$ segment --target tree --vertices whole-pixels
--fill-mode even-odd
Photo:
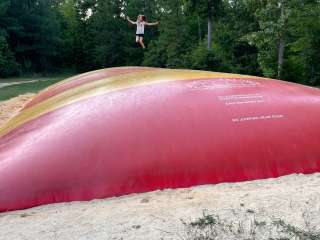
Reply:
[[[59,71],[63,69],[75,69],[80,72],[107,67],[130,65],[142,65],[172,68],[190,68],[239,73],[253,75],[260,75],[315,85],[320,85],[320,64],[319,60],[320,50],[320,4],[319,0],[1,0],[0,5],[0,75],[4,76],[26,72],[38,72]],[[139,14],[145,14],[149,22],[160,20],[160,25],[146,30],[145,39],[148,48],[144,51],[135,45],[135,26],[131,26],[125,19],[126,15],[135,18]]]
[[[10,5],[10,2],[11,1],[8,0],[0,2],[0,77],[6,77],[14,75],[19,73],[20,72],[20,68],[18,63],[17,63],[13,53],[10,48],[7,41],[7,37],[8,35],[6,29],[7,31],[7,25],[8,21],[7,16],[7,12]]]
[[[20,69],[18,64],[15,60],[14,56],[12,52],[9,48],[8,44],[6,40],[3,36],[0,36],[0,77],[6,77],[15,75],[19,73]]]
[[[213,20],[218,16],[220,9],[220,8],[222,1],[220,0],[189,0],[188,2],[190,7],[199,14],[199,16],[207,19],[207,46],[208,50],[210,50],[212,46],[212,36]]]
[[[320,86],[320,64],[319,60],[320,52],[320,24],[319,26],[320,18],[320,2],[316,0],[302,1],[295,0],[294,2],[296,7],[292,10],[291,17],[288,22],[288,25],[291,30],[291,39],[290,44],[288,44],[288,56],[285,75],[286,79],[293,80],[305,84]]]
[[[61,37],[60,43],[61,49],[60,49],[57,57],[58,63],[55,64],[62,68],[67,69],[75,69],[79,61],[82,57],[81,55],[82,51],[78,43],[79,43],[78,39],[80,38],[79,29],[80,31],[80,24],[81,20],[77,11],[77,0],[58,0],[55,4],[55,9],[57,10],[57,14],[59,19],[59,26]]]
[[[31,1],[29,0],[11,0],[7,13],[8,24],[7,28],[8,36],[8,42],[10,46],[14,50],[16,58],[22,66],[24,70],[29,71],[40,71],[38,72],[48,71],[53,67],[52,65],[53,59],[57,56],[60,42],[60,32],[58,18],[52,1],[44,0]]]
[[[290,34],[288,26],[288,21],[294,5],[292,1],[284,0],[273,0],[269,1],[261,1],[261,3],[256,5],[257,7],[255,13],[260,29],[255,32],[248,34],[248,42],[253,45],[257,47],[259,51],[259,63],[265,76],[272,77],[282,78],[282,74],[285,54],[285,48],[287,44],[288,36]]]
[[[314,23],[319,22],[319,1],[315,0],[302,1],[300,0],[283,0],[261,1],[251,0],[250,2],[255,5],[255,15],[259,25],[259,29],[248,34],[247,39],[248,43],[258,48],[258,61],[264,75],[268,77],[275,77],[281,79],[302,82],[314,82],[317,77],[314,70],[317,65],[316,61],[312,60],[312,64],[309,65],[311,59],[317,58],[318,54],[318,45],[319,41],[318,26]],[[310,81],[307,76],[312,71],[314,80]],[[313,69],[306,67],[311,65]]]
[[[246,0],[239,0],[233,1],[225,0],[220,8],[221,13],[216,20],[215,27],[215,33],[213,37],[213,51],[217,59],[221,62],[220,71],[231,72],[253,75],[262,75],[258,62],[258,50],[256,46],[248,44],[246,37],[248,33],[258,31],[259,25],[256,19],[254,9],[257,7]]]
[[[169,68],[180,67],[178,68],[186,67],[186,58],[195,43],[198,43],[197,38],[197,24],[194,20],[194,16],[188,16],[184,10],[183,5],[183,1],[179,0],[167,0],[161,2],[161,12],[162,16],[159,28],[160,32],[159,38],[152,41],[145,55],[143,64],[150,66],[169,67]]]

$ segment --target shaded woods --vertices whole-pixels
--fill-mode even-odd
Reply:
[[[320,85],[320,0],[0,0],[0,76],[4,77],[32,73],[53,73],[67,71],[82,72],[98,68],[128,65],[139,65],[172,68],[188,68],[256,75],[282,79],[312,85]],[[160,20],[160,26],[147,28],[145,38],[147,49],[142,51],[135,43],[135,26],[130,25],[125,19],[126,15],[134,19],[139,14],[144,14],[150,22]]]

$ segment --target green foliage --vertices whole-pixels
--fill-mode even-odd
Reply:
[[[10,48],[14,50],[15,56],[17,60],[21,65],[23,70],[31,72],[34,71],[44,72],[50,70],[55,57],[59,55],[60,31],[57,15],[53,5],[53,1],[43,0],[32,1],[28,0],[11,0],[7,10],[6,23],[6,28],[8,35],[8,41]]]
[[[260,75],[313,85],[320,85],[320,63],[319,59],[320,49],[320,4],[318,0],[232,0],[115,0],[1,0],[0,5],[0,73],[2,77],[22,73],[62,71],[60,69],[75,69],[80,72],[107,67],[130,65],[141,65],[174,68],[188,68],[239,73],[253,75]],[[144,14],[149,22],[160,20],[159,27],[147,27],[145,35],[146,50],[142,50],[135,42],[135,26],[131,25],[125,20],[126,16],[135,19],[138,14]],[[212,24],[212,31],[208,30],[210,20]]]
[[[150,49],[146,52],[144,60],[144,64],[150,66],[158,66],[172,68],[181,68],[185,67],[185,56],[192,48],[192,43],[196,42],[197,34],[188,34],[193,31],[192,26],[194,25],[189,24],[193,16],[187,16],[181,7],[182,1],[180,0],[171,0],[173,1],[168,1],[163,4],[164,10],[161,20],[161,24],[159,27],[160,31],[160,35],[158,39],[153,41],[150,45]]]
[[[255,46],[258,50],[258,63],[262,70],[264,76],[271,77],[277,77],[277,72],[279,67],[278,63],[279,43],[281,38],[285,41],[284,52],[284,64],[281,75],[283,79],[313,85],[320,85],[319,70],[319,24],[320,2],[315,0],[305,1],[294,0],[290,1],[284,0],[273,0],[271,1],[262,1],[256,6],[254,11],[256,20],[259,24],[259,30],[248,32],[244,38],[250,45]]]
[[[201,16],[207,18],[212,18],[221,15],[221,5],[222,1],[220,0],[187,0],[187,5],[190,9],[195,11]]]
[[[10,50],[6,40],[3,36],[0,36],[0,77],[6,77],[15,75],[19,74],[20,67],[17,62],[16,62],[12,52]]]
[[[263,6],[259,6],[255,11],[255,15],[256,19],[259,24],[259,28],[255,31],[248,33],[246,37],[249,44],[258,48],[258,62],[261,68],[264,76],[276,78],[277,76],[277,62],[278,44],[281,33],[284,29],[284,22],[281,18],[281,13],[278,0],[274,0],[272,1],[267,1]]]
[[[224,71],[255,75],[261,75],[261,71],[258,62],[258,51],[256,47],[249,44],[245,38],[248,33],[256,31],[259,27],[255,19],[254,13],[251,8],[252,8],[246,0],[238,0],[230,4],[225,2],[223,9],[224,15],[220,17],[215,26],[215,33],[213,37],[214,44],[213,49],[215,53],[222,63],[222,70]]]
[[[205,213],[202,214],[204,215],[200,218],[194,221],[189,223],[191,227],[196,228],[204,229],[206,227],[212,225],[216,225],[218,222],[219,221],[217,216],[211,215],[209,215]]]
[[[80,57],[81,48],[79,43],[80,42],[76,40],[80,38],[79,30],[80,28],[80,23],[79,16],[77,12],[76,4],[76,0],[69,0],[62,3],[64,4],[59,4],[56,8],[59,19],[60,26],[61,32],[61,36],[60,47],[64,50],[59,52],[57,59],[60,63],[60,67],[74,69],[78,63],[78,57]]]
[[[291,26],[292,41],[288,46],[289,51],[287,69],[286,68],[287,79],[291,79],[301,83],[318,86],[320,85],[320,63],[319,59],[320,49],[320,24],[319,26],[320,18],[320,4],[315,1],[310,1],[299,6],[292,14],[292,18],[289,23]]]
[[[203,70],[220,71],[224,71],[228,69],[224,68],[223,69],[223,64],[221,60],[217,58],[213,50],[207,50],[207,46],[203,43],[201,43],[193,49],[187,59],[187,65],[185,65],[189,68]]]

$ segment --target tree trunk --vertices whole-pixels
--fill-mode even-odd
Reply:
[[[202,32],[201,27],[200,16],[197,16],[198,28],[198,37],[200,43],[202,40]]]
[[[279,40],[278,57],[278,79],[281,79],[282,75],[282,71],[284,59],[285,40],[283,36],[281,36]]]
[[[147,8],[146,0],[144,0],[144,6],[143,13],[141,13],[145,15],[147,11],[146,7]]]
[[[285,25],[285,21],[284,6],[283,1],[280,1],[281,13],[280,19],[282,25],[280,29],[280,33],[278,49],[278,71],[277,78],[280,79],[282,78],[282,71],[284,59],[285,41],[284,33]]]
[[[208,41],[207,46],[208,50],[210,50],[212,46],[212,19],[210,15],[208,17],[208,34],[207,38],[208,36]]]

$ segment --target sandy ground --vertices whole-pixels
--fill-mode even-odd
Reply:
[[[27,102],[31,100],[31,99],[35,94],[29,93],[31,94],[25,94],[11,99],[6,101],[0,101],[0,127],[13,116],[18,113],[18,112]]]
[[[274,223],[283,221],[287,224],[301,230],[316,233],[320,226],[320,173],[310,175],[292,175],[279,178],[239,183],[227,183],[215,185],[207,185],[184,189],[158,191],[141,194],[134,194],[117,198],[80,202],[53,204],[25,210],[5,213],[0,214],[0,240],[40,240],[44,239],[55,240],[62,239],[99,240],[118,239],[116,240],[135,239],[153,240],[164,239],[191,239],[278,239],[285,230],[277,228]],[[0,118],[3,122],[13,115],[30,99],[32,95],[25,95],[0,103]],[[204,219],[214,214],[220,218],[219,227],[193,228],[190,224],[200,218]],[[220,229],[234,228],[234,234],[219,234]],[[311,238],[295,238],[289,231],[287,239],[313,239]],[[208,228],[211,238],[199,238],[199,236],[208,236]]]
[[[96,200],[89,202],[77,202],[47,205],[31,209],[0,214],[0,239],[34,239],[81,239],[85,240],[94,239],[98,240],[115,239],[192,239],[181,219],[190,222],[202,216],[204,210],[208,214],[216,214],[230,222],[235,226],[248,225],[250,229],[254,218],[262,222],[271,219],[281,219],[300,228],[311,228],[320,226],[320,174],[306,175],[293,175],[276,179],[262,180],[249,182],[228,184],[208,185],[184,189],[158,191],[142,194],[135,194],[127,196],[102,200]],[[232,239],[220,237],[216,239]],[[262,236],[254,239],[264,239]]]

